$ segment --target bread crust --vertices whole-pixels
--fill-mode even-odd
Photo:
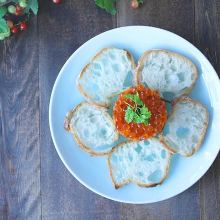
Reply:
[[[133,183],[141,187],[154,187],[158,185],[162,184],[167,177],[169,172],[171,158],[172,156],[172,155],[168,150],[168,160],[166,168],[166,171],[163,177],[162,177],[160,182],[156,183],[147,184],[131,180],[132,179],[128,179],[124,181],[120,184],[118,184],[115,180],[113,176],[112,166],[111,165],[111,161],[110,159],[112,155],[118,148],[123,147],[124,147],[125,144],[131,143],[135,143],[138,141],[127,141],[122,143],[121,143],[113,147],[111,151],[109,152],[107,162],[111,179],[113,184],[116,190],[117,189],[118,189],[129,183]],[[156,138],[151,138],[156,140],[160,141],[160,140]],[[163,146],[165,144],[161,142]]]
[[[192,155],[198,151],[204,139],[206,132],[206,131],[208,127],[209,118],[209,114],[207,108],[199,102],[192,99],[186,96],[182,96],[173,100],[172,105],[173,107],[170,116],[175,113],[175,105],[180,102],[185,102],[192,103],[201,107],[205,109],[205,118],[206,118],[203,129],[201,135],[201,136],[197,144],[193,147],[192,152],[193,153],[187,154],[180,154],[187,157],[193,156]],[[170,145],[166,143],[165,137],[161,134],[160,136],[160,140],[164,145],[166,149],[167,149],[172,153],[179,153],[174,149],[170,146]]]
[[[72,133],[74,138],[76,142],[81,148],[82,149],[88,153],[93,156],[101,156],[108,155],[108,154],[111,150],[111,149],[107,151],[103,152],[98,152],[93,150],[88,146],[87,146],[83,143],[82,142],[78,136],[76,131],[75,130],[71,125],[71,120],[73,116],[78,110],[82,105],[92,105],[96,107],[97,108],[106,110],[105,115],[108,119],[112,121],[113,125],[114,123],[111,117],[107,112],[107,109],[103,107],[99,106],[97,106],[93,104],[86,102],[82,102],[73,109],[68,112],[64,120],[64,127],[68,132]],[[116,136],[114,141],[117,141],[119,137],[117,130],[115,130],[116,132]]]
[[[194,76],[194,80],[192,84],[182,95],[186,95],[190,93],[192,90],[197,80],[198,76],[198,71],[195,65],[191,60],[184,56],[180,54],[168,50],[156,49],[152,49],[154,50],[149,50],[144,52],[138,62],[138,64],[135,73],[135,81],[137,85],[140,84],[141,84],[141,74],[144,67],[144,64],[150,54],[152,53],[156,54],[161,53],[167,54],[171,56],[175,57],[182,60],[190,65],[194,66],[193,67],[193,71],[192,71]]]
[[[82,78],[84,74],[91,64],[92,63],[88,63],[82,70],[79,75],[78,77],[77,84],[76,82],[79,91],[86,99],[89,102],[95,105],[103,107],[108,107],[110,106],[106,103],[100,103],[93,101],[91,97],[84,91],[82,86],[80,85],[79,80],[80,79]],[[123,50],[126,52],[127,56],[131,63],[133,67],[134,70],[136,67],[136,65],[133,57],[131,53],[128,51],[124,49],[120,49]],[[108,50],[114,49],[116,48],[112,48],[108,47],[110,48],[104,48],[95,55],[91,60],[91,62],[92,62],[101,56],[103,52],[104,52]]]

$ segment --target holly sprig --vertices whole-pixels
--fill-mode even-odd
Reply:
[[[149,120],[151,116],[151,112],[149,110],[145,105],[141,99],[140,100],[139,94],[137,91],[136,94],[127,94],[126,93],[125,98],[131,100],[132,102],[132,104],[129,104],[129,103],[125,101],[125,104],[127,104],[127,107],[125,111],[125,120],[128,124],[132,122],[137,123],[144,123],[146,126],[149,122]]]
[[[19,31],[23,31],[27,29],[27,25],[29,18],[29,16],[31,12],[36,15],[38,11],[38,0],[13,0],[9,1],[5,0],[0,0],[0,40],[3,40],[8,37],[12,34],[15,34],[19,32]]]

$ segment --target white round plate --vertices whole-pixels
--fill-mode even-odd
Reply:
[[[201,178],[209,168],[218,154],[220,145],[220,137],[219,133],[220,129],[220,104],[219,100],[220,94],[220,81],[215,71],[209,62],[201,52],[190,43],[176,34],[160,29],[152,27],[138,26],[129,26],[115,29],[105,32],[93,38],[84,44],[72,54],[61,70],[54,85],[51,97],[49,111],[49,119],[52,138],[57,151],[61,159],[67,168],[78,181],[94,192],[107,198],[117,201],[129,203],[150,203],[160,201],[174,196],[184,191]],[[178,155],[174,156],[171,163],[171,168],[168,177],[161,186],[150,188],[142,188],[133,184],[129,184],[117,190],[113,187],[107,166],[106,157],[93,157],[81,150],[74,141],[72,135],[65,131],[63,127],[64,117],[68,111],[84,100],[78,91],[75,83],[77,76],[81,70],[99,50],[106,47],[115,47],[127,49],[132,53],[137,61],[143,52],[150,49],[165,49],[177,52],[184,55],[192,60],[198,68],[199,72],[199,78],[193,91],[190,96],[207,106],[210,116],[209,126],[203,143],[200,149],[196,154],[189,158],[185,158]]]

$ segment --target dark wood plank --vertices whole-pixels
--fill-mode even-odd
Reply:
[[[118,204],[103,198],[91,192],[79,183],[67,170],[62,163],[56,152],[50,136],[48,121],[48,108],[51,91],[55,80],[60,69],[68,58],[79,46],[92,37],[106,30],[110,29],[115,25],[115,21],[112,17],[96,7],[93,1],[81,1],[74,0],[70,1],[66,1],[58,7],[50,2],[41,1],[41,10],[39,16],[39,54],[40,64],[39,68],[40,80],[40,87],[41,135],[41,181],[42,203],[42,213],[43,219],[51,219],[55,220],[66,219],[118,219]]]
[[[0,107],[0,219],[40,219],[41,208],[40,204],[40,165],[39,142],[39,106],[38,83],[38,52],[37,21],[36,17],[32,19],[29,30],[16,36],[10,38],[0,43]]]
[[[207,57],[214,67],[220,77],[220,64],[219,60],[220,54],[220,42],[219,44],[220,36],[220,1],[218,0],[207,1],[203,0],[195,0],[195,44]]]
[[[220,64],[219,60],[220,54],[220,1],[216,0],[209,1],[201,0],[195,0],[195,43],[198,48],[205,54],[216,70],[220,77]],[[200,206],[202,219],[220,219],[220,213],[219,215],[220,205],[220,158],[219,155],[210,169],[207,173],[201,180],[199,186],[200,202]]]
[[[143,5],[139,8],[135,10],[131,9],[128,1],[121,0],[117,2],[118,7],[117,18],[117,26],[140,25],[153,26],[165,29],[173,32],[183,37],[192,42],[194,41],[194,0],[145,0]]]
[[[117,26],[134,25],[145,25],[154,26],[169,30],[180,35],[193,43],[194,43],[194,0],[183,0],[179,1],[167,0],[168,1],[160,0],[151,1],[149,0],[145,0],[144,5],[140,8],[136,10],[132,10],[129,5],[127,1],[119,1],[117,5],[119,9],[117,15]],[[200,210],[198,202],[199,198],[199,194],[198,191],[199,187],[198,183],[185,192],[174,198],[158,203],[154,204],[142,205],[132,205],[122,204],[120,209],[122,219],[161,219],[161,217],[164,219],[192,219],[192,220],[200,218]]]
[[[3,177],[4,173],[3,175],[4,169],[3,171],[2,160],[0,156],[0,168],[1,166],[0,173],[0,219],[2,220],[7,218],[7,212],[8,214],[7,205],[5,189],[4,181]],[[2,122],[0,125],[0,146],[3,146],[3,137],[2,133],[3,129],[2,126]],[[0,121],[2,121],[2,110],[1,105],[2,101],[1,100],[1,91],[0,93]],[[0,51],[3,51],[3,45],[4,44],[0,45]]]

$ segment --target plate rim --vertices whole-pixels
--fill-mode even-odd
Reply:
[[[118,202],[130,204],[145,204],[154,203],[166,200],[170,198],[172,198],[182,193],[191,187],[201,179],[207,172],[217,157],[220,150],[220,145],[216,147],[215,152],[216,153],[214,157],[210,158],[210,163],[204,170],[204,171],[199,174],[198,177],[192,180],[180,190],[176,192],[170,196],[163,196],[163,198],[158,200],[150,201],[149,199],[145,201],[136,202],[122,199],[118,199],[107,195],[103,193],[98,191],[94,188],[90,186],[85,182],[78,177],[72,170],[66,162],[65,159],[60,151],[57,143],[55,138],[52,123],[52,108],[55,91],[62,74],[67,65],[68,66],[71,61],[79,52],[81,50],[85,47],[92,41],[96,38],[108,33],[116,30],[129,29],[137,28],[144,29],[151,29],[159,31],[166,32],[184,41],[188,44],[189,44],[195,49],[197,53],[199,53],[215,74],[215,76],[218,81],[219,86],[220,88],[220,80],[214,68],[206,56],[195,46],[187,40],[179,35],[167,30],[160,28],[151,26],[137,25],[132,25],[130,26],[126,26],[110,29],[101,33],[97,35],[96,35],[85,42],[81,44],[81,46],[70,55],[60,70],[57,76],[53,86],[50,98],[49,105],[49,125],[50,131],[54,146],[61,160],[69,172],[83,185],[91,191],[105,198]]]

